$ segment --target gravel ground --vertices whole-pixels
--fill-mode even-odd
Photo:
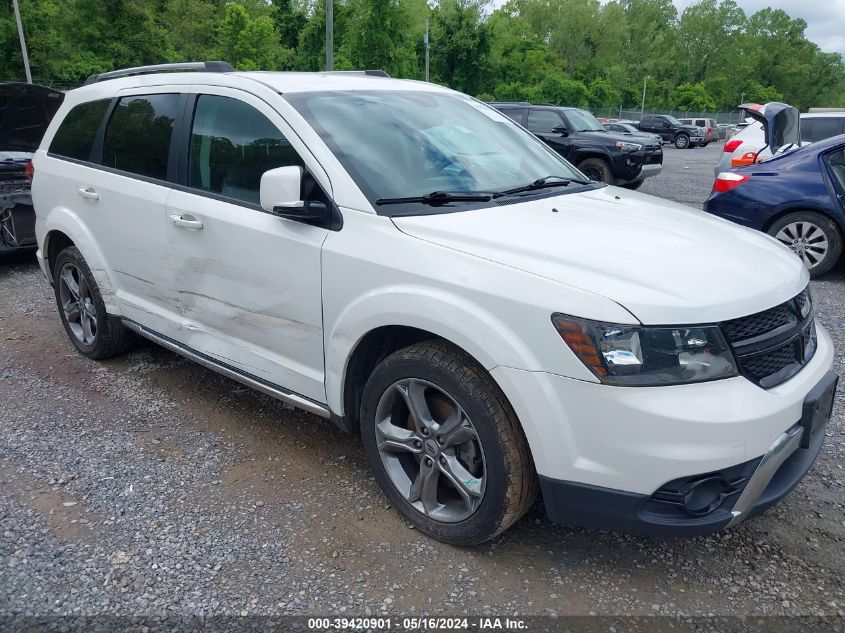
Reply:
[[[14,257],[0,263],[0,614],[144,615],[285,614],[501,614],[842,615],[845,608],[845,470],[844,398],[840,394],[821,459],[795,492],[763,516],[722,534],[686,540],[660,540],[550,524],[539,506],[503,536],[478,548],[456,549],[428,539],[406,525],[388,505],[368,471],[359,443],[310,415],[289,408],[152,345],[144,343],[127,356],[98,364],[74,352],[61,327],[50,290],[31,257]],[[681,152],[667,148],[665,172],[641,189],[699,205],[709,189],[718,147]],[[818,313],[837,343],[836,369],[842,374],[845,345],[845,275],[840,271],[812,284]]]

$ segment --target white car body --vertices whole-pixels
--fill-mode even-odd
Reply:
[[[33,197],[37,215],[38,261],[49,280],[51,244],[62,233],[78,247],[96,279],[109,314],[157,340],[223,363],[246,375],[279,387],[274,394],[323,417],[341,420],[350,415],[344,391],[352,355],[367,335],[384,327],[417,328],[461,347],[490,373],[517,413],[541,481],[567,482],[648,497],[670,480],[728,468],[765,455],[801,418],[805,396],[830,370],[834,353],[830,337],[819,324],[816,355],[794,377],[771,389],[763,389],[742,376],[693,384],[631,388],[602,384],[560,338],[549,317],[556,312],[608,323],[654,325],[721,322],[757,313],[791,300],[808,286],[808,273],[793,254],[768,237],[687,207],[612,186],[477,210],[393,218],[380,214],[314,128],[279,94],[331,90],[451,92],[432,84],[358,75],[275,73],[172,73],[112,79],[69,92],[34,159]],[[66,113],[79,103],[121,95],[175,92],[225,95],[251,104],[283,132],[343,215],[342,230],[331,230],[243,208],[180,188],[52,156],[47,150]],[[202,231],[185,230],[172,219],[189,215],[204,224]],[[750,513],[755,497],[727,518],[732,522]]]

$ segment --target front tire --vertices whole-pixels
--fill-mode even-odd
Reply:
[[[497,536],[524,515],[537,498],[537,479],[528,447],[514,411],[488,373],[463,351],[445,342],[433,340],[401,349],[380,362],[368,380],[363,393],[361,409],[361,432],[364,449],[376,479],[393,506],[420,531],[443,542],[464,546],[477,544]]]
[[[681,134],[675,137],[674,144],[677,149],[687,149],[690,145],[690,140],[688,136],[683,134]]]
[[[599,158],[588,158],[578,163],[577,168],[591,180],[611,184],[613,183],[613,175],[609,164],[605,161]]]
[[[767,232],[796,253],[807,268],[812,278],[816,278],[825,274],[837,263],[843,251],[843,239],[835,222],[827,216],[812,211],[799,211],[782,217],[771,225]]]
[[[643,184],[646,181],[644,180],[645,179],[634,182],[621,185],[623,187],[630,190],[636,190],[640,188]]]
[[[54,292],[62,323],[69,338],[79,352],[89,358],[97,360],[105,359],[126,352],[136,341],[136,336],[108,315],[99,289],[87,263],[75,245],[61,251],[57,257],[53,268]]]

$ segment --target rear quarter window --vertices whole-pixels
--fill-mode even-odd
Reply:
[[[90,160],[93,144],[101,123],[111,101],[107,99],[80,104],[72,108],[61,123],[49,147],[49,152],[54,155],[86,161]]]

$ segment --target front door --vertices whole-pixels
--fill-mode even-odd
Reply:
[[[559,154],[566,159],[570,159],[572,144],[568,136],[552,130],[555,128],[565,124],[559,113],[552,109],[529,109],[526,121],[526,128],[540,138],[549,145]],[[570,129],[569,133],[570,135],[574,132]]]
[[[327,176],[273,108],[257,98],[229,89],[206,88],[192,100],[191,128],[183,143],[180,187],[169,197],[167,232],[174,287],[182,307],[178,341],[233,368],[319,402],[325,402],[321,294],[321,248],[328,230],[264,213],[258,204],[260,176],[267,170],[286,165],[301,165],[317,180],[320,191],[329,191]],[[295,139],[299,152],[288,139]]]

